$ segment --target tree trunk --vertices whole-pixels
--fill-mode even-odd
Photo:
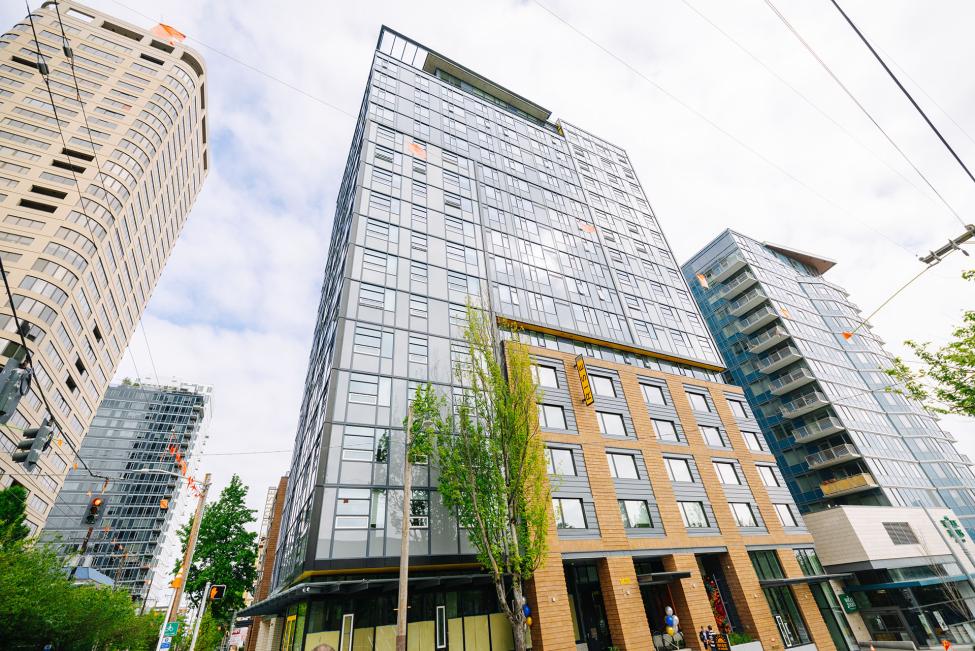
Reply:
[[[523,610],[525,599],[523,595],[521,581],[519,577],[516,576],[512,578],[512,590],[514,598],[514,606],[511,619],[514,647],[514,651],[526,651],[526,641],[525,628],[526,617]]]
[[[514,651],[526,651],[525,627],[519,624],[512,624],[512,630],[514,647]]]

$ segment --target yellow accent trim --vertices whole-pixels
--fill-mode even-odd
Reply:
[[[320,576],[329,576],[351,574],[387,574],[398,573],[399,567],[395,567],[372,568],[353,568],[330,570],[317,570],[304,572],[294,579],[290,585],[295,585],[313,577]],[[410,571],[428,571],[462,569],[481,569],[481,565],[477,563],[466,563],[462,564],[438,564],[432,565],[410,566]]]
[[[562,337],[568,339],[583,342],[672,362],[696,367],[718,372],[725,371],[725,367],[668,355],[646,349],[584,335],[572,333],[531,323],[500,316],[497,319],[498,326],[509,327]]]

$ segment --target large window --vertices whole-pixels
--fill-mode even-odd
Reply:
[[[645,399],[649,404],[663,406],[667,405],[665,392],[661,386],[644,384],[641,387]]]
[[[600,432],[605,435],[612,436],[625,436],[627,435],[623,419],[621,414],[597,411],[597,416],[599,424]]]
[[[566,425],[564,413],[562,406],[556,405],[538,404],[539,422],[540,427],[547,429],[557,429],[566,430]]]
[[[598,396],[611,397],[616,397],[616,393],[614,384],[611,378],[597,375],[590,375],[589,377],[591,386],[594,394]]]
[[[694,411],[705,412],[709,412],[711,411],[706,397],[702,394],[688,391],[686,394],[690,403],[691,407]]]
[[[805,576],[816,576],[825,574],[825,571],[814,548],[802,548],[793,550],[798,563]]]
[[[763,590],[777,625],[784,644],[787,648],[807,644],[811,641],[804,621],[796,604],[791,588],[786,585],[776,587],[765,587]],[[769,580],[786,578],[775,551],[766,550],[749,552],[754,567],[759,580]]]
[[[718,427],[701,425],[699,428],[707,445],[714,447],[726,447],[724,440]]]
[[[774,508],[783,527],[794,527],[798,526],[792,507],[788,504],[773,504]]]
[[[705,512],[704,506],[702,502],[678,502],[685,527],[692,528],[708,528],[710,525]]]
[[[649,528],[653,526],[647,502],[642,500],[619,500],[619,505],[624,528]]]
[[[429,527],[430,502],[430,492],[427,490],[413,490],[410,505],[410,527],[414,528],[425,529]]]
[[[903,545],[918,544],[919,540],[908,522],[883,522],[884,527],[894,545]]]
[[[559,388],[558,379],[556,369],[550,366],[538,365],[534,367],[536,381],[539,386],[551,388]]]
[[[557,448],[546,448],[545,452],[546,456],[548,472],[550,474],[563,476],[576,475],[572,450]]]
[[[582,499],[553,498],[553,505],[556,524],[558,529],[586,529],[586,522],[583,507]]]
[[[760,452],[765,452],[765,447],[762,442],[763,440],[760,434],[750,431],[741,431],[749,450]]]
[[[667,474],[671,481],[676,482],[693,482],[693,476],[691,472],[688,460],[680,458],[664,458]]]
[[[626,479],[638,479],[639,477],[635,460],[635,456],[630,454],[606,452],[611,476],[615,478]]]
[[[751,505],[747,503],[730,503],[731,508],[736,521],[739,527],[756,527],[757,525],[756,520]]]
[[[653,419],[652,421],[652,425],[659,440],[667,442],[680,442],[680,438],[673,421]]]
[[[767,487],[777,487],[780,485],[776,476],[774,470],[771,466],[757,465],[756,467],[763,483]]]
[[[729,399],[728,403],[732,412],[735,417],[744,419],[748,417],[746,410],[743,403],[741,401]]]
[[[742,484],[734,464],[730,462],[722,462],[716,461],[712,463],[715,471],[718,476],[719,480],[722,484]]]

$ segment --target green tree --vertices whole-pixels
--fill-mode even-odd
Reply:
[[[899,392],[922,403],[930,410],[938,413],[962,415],[971,417],[975,416],[975,310],[965,310],[961,325],[953,330],[949,343],[934,349],[929,342],[905,341],[906,345],[916,354],[922,364],[918,370],[911,369],[901,358],[895,358],[893,368],[887,372],[900,383]],[[975,269],[962,273],[963,278],[975,282]]]
[[[465,337],[470,350],[470,363],[457,369],[460,382],[467,387],[457,406],[457,417],[451,427],[440,427],[434,451],[439,472],[439,489],[446,504],[457,511],[460,524],[466,528],[480,562],[491,574],[501,608],[511,625],[516,651],[526,649],[526,625],[524,586],[545,559],[550,495],[544,459],[544,447],[538,431],[537,392],[531,358],[516,334],[503,344],[490,316],[468,304]],[[425,396],[420,405],[414,402],[418,422],[440,415],[437,403]]]
[[[0,492],[0,548],[27,538],[29,531],[28,527],[24,524],[25,520],[26,502],[28,494],[24,487],[17,485],[13,485]]]
[[[209,603],[207,608],[218,624],[228,625],[235,612],[244,606],[243,594],[247,591],[252,590],[257,577],[255,564],[257,551],[256,544],[257,534],[246,530],[248,524],[255,521],[255,511],[246,507],[245,500],[248,489],[235,474],[217,501],[206,505],[202,518],[197,544],[186,583],[185,593],[197,608],[201,601],[206,584],[225,584],[227,588],[223,599]],[[189,522],[179,532],[184,553],[190,529]],[[179,573],[182,559],[179,559],[174,572]]]

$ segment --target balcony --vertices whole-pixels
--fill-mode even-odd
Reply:
[[[770,374],[791,364],[802,359],[802,356],[798,349],[790,345],[776,350],[760,358],[756,363],[756,369],[765,374]]]
[[[789,333],[781,326],[775,326],[749,339],[749,352],[756,354],[764,351],[784,341],[790,337]]]
[[[831,416],[818,419],[796,428],[793,433],[797,443],[806,443],[830,436],[844,430],[845,428],[839,419]]]
[[[742,292],[756,283],[757,279],[751,272],[747,270],[724,285],[718,292],[718,297],[728,300],[731,300]]]
[[[820,469],[858,459],[862,456],[854,446],[850,444],[842,444],[818,452],[807,456],[806,461],[810,469]]]
[[[733,316],[737,317],[742,315],[757,307],[768,300],[767,296],[761,289],[756,287],[733,301],[729,305],[729,313]]]
[[[782,409],[782,414],[784,418],[794,418],[829,405],[829,401],[825,395],[817,391],[812,391],[783,404]]]
[[[879,486],[875,479],[868,473],[860,473],[846,477],[823,482],[820,487],[825,497],[837,497],[867,490],[878,488]]]
[[[772,394],[778,396],[782,395],[816,380],[808,368],[802,367],[793,370],[786,374],[778,377],[771,381],[769,385]]]
[[[767,305],[739,320],[738,325],[739,331],[745,334],[749,334],[770,323],[779,318],[779,314],[770,306]]]
[[[737,253],[733,253],[722,260],[710,270],[710,276],[709,280],[712,282],[722,282],[747,264],[743,257]]]

